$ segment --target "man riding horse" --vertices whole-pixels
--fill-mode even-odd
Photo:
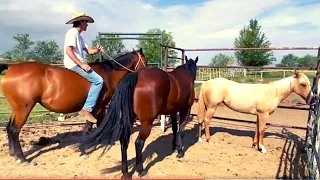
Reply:
[[[69,69],[77,73],[89,81],[91,85],[89,92],[84,105],[79,114],[85,117],[89,122],[96,123],[97,121],[91,113],[93,109],[97,102],[98,97],[103,85],[103,81],[102,77],[93,70],[87,63],[84,57],[84,50],[88,54],[95,54],[101,51],[103,51],[103,47],[99,46],[99,45],[94,48],[89,48],[81,35],[81,32],[86,31],[89,23],[95,23],[92,17],[88,16],[83,13],[74,13],[72,19],[65,24],[73,24],[72,28],[68,30],[65,36],[64,47],[64,66]]]

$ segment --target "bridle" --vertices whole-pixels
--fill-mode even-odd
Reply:
[[[142,59],[142,55],[138,52],[135,53],[137,53],[139,58],[138,61],[138,62],[135,67],[134,70],[132,70],[126,67],[115,60],[111,57],[105,53],[101,51],[103,54],[107,56],[113,61],[125,69],[131,72],[134,72],[137,68],[140,63],[141,62],[146,69],[146,66]]]
[[[142,57],[140,53],[138,51],[137,53],[139,58],[138,62],[135,67],[134,69],[135,71],[140,63],[141,62],[146,69],[146,66],[144,62],[142,61]]]

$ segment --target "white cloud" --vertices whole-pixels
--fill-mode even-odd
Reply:
[[[16,0],[14,1],[4,0],[0,8],[0,40],[0,51],[9,50],[13,45],[12,36],[18,33],[29,33],[32,38],[36,40],[45,39],[54,39],[63,47],[64,32],[70,27],[64,23],[71,17],[72,13],[81,11],[94,17],[95,23],[89,25],[88,31],[82,34],[88,43],[96,36],[98,32],[146,32],[148,29],[155,28],[165,29],[167,32],[171,32],[178,47],[187,48],[210,48],[233,47],[234,38],[238,36],[239,30],[249,23],[250,18],[257,18],[262,26],[262,31],[266,33],[273,46],[318,46],[320,37],[319,33],[320,23],[317,19],[320,14],[319,10],[320,4],[315,4],[297,7],[293,5],[294,1],[286,0],[243,0],[239,1],[229,0],[217,0],[205,1],[205,3],[192,5],[177,5],[164,8],[159,8],[154,5],[159,0],[89,0],[79,1],[75,0],[63,1],[45,1],[35,0],[31,3],[23,0]],[[211,57],[220,52],[186,52],[191,57],[199,56],[199,63],[204,64],[209,63]],[[131,49],[138,41],[126,40],[127,48]],[[311,28],[298,28],[294,26],[298,23]],[[287,52],[274,52],[278,57],[282,54]],[[221,52],[230,54],[232,52]]]

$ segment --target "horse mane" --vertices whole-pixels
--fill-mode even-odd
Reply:
[[[269,83],[271,85],[275,88],[277,96],[279,94],[283,94],[285,92],[290,92],[293,87],[292,82],[292,76],[288,76],[290,77],[286,77]]]
[[[107,70],[108,68],[106,67],[112,68],[110,69],[118,70],[122,68],[124,68],[118,64],[111,59],[110,58],[106,59],[107,58],[102,57],[103,61],[101,62],[97,61],[99,60],[97,58],[96,61],[88,64],[93,65],[103,65],[103,67]],[[127,53],[123,53],[116,55],[118,56],[113,59],[122,65],[125,66],[126,66],[130,63],[133,56],[133,52],[125,52]],[[129,55],[129,59],[128,57]]]
[[[177,66],[172,72],[176,70],[184,69],[184,70],[190,74],[193,78],[196,78],[192,76],[197,76],[195,75],[197,74],[193,75],[193,72],[189,69],[187,67],[187,63],[184,63],[184,64]]]

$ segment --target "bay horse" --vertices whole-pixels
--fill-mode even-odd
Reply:
[[[259,84],[239,83],[223,78],[217,78],[206,81],[202,84],[199,96],[198,106],[198,110],[197,114],[199,127],[198,134],[199,141],[202,141],[201,134],[203,121],[205,126],[205,131],[206,141],[210,143],[210,137],[209,124],[219,104],[222,103],[229,108],[237,112],[242,113],[256,115],[257,117],[257,123],[254,137],[253,138],[253,147],[264,153],[268,152],[263,143],[264,134],[266,122],[269,117],[275,110],[281,102],[293,92],[297,94],[305,100],[309,105],[313,96],[309,79],[305,74],[297,71],[296,70],[294,75],[265,84]]]
[[[173,150],[178,150],[177,159],[184,156],[182,140],[181,134],[189,118],[191,106],[193,105],[195,96],[194,87],[194,82],[196,78],[198,56],[195,60],[189,59],[185,55],[185,64],[179,66],[170,72],[166,72],[160,69],[154,68],[143,69],[128,75],[120,82],[110,103],[105,119],[97,129],[91,134],[84,141],[80,142],[79,148],[82,153],[84,149],[91,148],[99,144],[106,145],[110,145],[119,140],[121,144],[122,166],[122,178],[129,178],[127,156],[127,150],[132,130],[133,123],[137,117],[140,121],[140,129],[139,134],[135,142],[136,156],[136,169],[140,177],[147,174],[143,167],[142,156],[142,150],[146,140],[150,134],[154,120],[159,114],[170,115],[172,122],[173,140],[172,142]],[[180,118],[177,118],[178,111]]]
[[[79,111],[83,106],[90,88],[91,83],[78,74],[66,68],[44,64],[37,62],[24,62],[16,64],[0,64],[0,72],[7,70],[1,81],[2,90],[5,97],[12,108],[12,113],[6,128],[8,136],[9,154],[15,157],[18,163],[28,164],[22,151],[19,141],[19,134],[29,115],[34,106],[38,103],[48,110],[57,113],[70,113]],[[142,48],[137,51],[133,50],[117,57],[114,61],[107,60],[102,62],[89,63],[92,68],[103,77],[104,84],[97,103],[92,113],[97,120],[98,127],[104,117],[106,105],[108,104],[117,86],[121,79],[131,72],[141,69],[146,68],[147,63]],[[92,126],[91,122],[87,121],[83,131],[88,132]]]

